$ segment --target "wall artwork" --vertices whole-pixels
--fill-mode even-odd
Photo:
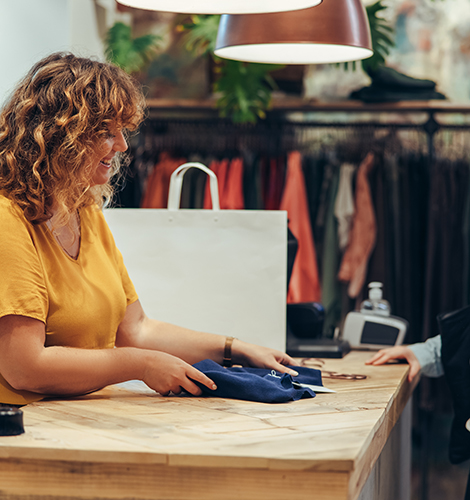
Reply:
[[[412,77],[433,80],[437,85],[436,90],[446,95],[449,100],[461,103],[470,102],[470,9],[469,0],[383,0],[387,8],[384,12],[384,16],[395,31],[395,45],[387,59],[387,66]],[[309,66],[304,81],[304,93],[306,97],[328,100],[348,97],[351,91],[369,83],[370,79],[363,72],[358,63],[356,71],[346,71],[333,65]]]
[[[152,33],[161,37],[161,46],[157,56],[144,71],[136,76],[143,85],[147,98],[174,99],[180,98],[193,99],[204,99],[210,95],[210,70],[208,57],[196,57],[185,48],[184,36],[176,27],[186,19],[184,15],[134,9],[128,9],[132,12],[133,36],[138,36],[148,33]]]

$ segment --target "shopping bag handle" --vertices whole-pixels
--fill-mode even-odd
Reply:
[[[210,190],[212,202],[212,210],[218,211],[220,208],[218,186],[217,178],[214,172],[202,164],[197,162],[188,162],[178,167],[172,174],[170,178],[168,204],[168,210],[178,210],[180,206],[182,187],[184,174],[191,168],[197,168],[209,175],[210,183]]]

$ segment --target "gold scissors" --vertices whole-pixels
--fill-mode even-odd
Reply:
[[[331,371],[323,371],[322,369],[322,378],[340,379],[345,380],[363,380],[367,378],[367,376],[362,374],[353,374],[343,373]]]
[[[363,380],[367,378],[367,375],[358,374],[354,374],[342,373],[334,371],[323,370],[324,360],[316,358],[303,358],[300,363],[302,367],[315,368],[321,370],[322,378],[327,378],[345,380]]]

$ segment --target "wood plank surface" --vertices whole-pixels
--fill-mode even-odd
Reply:
[[[162,397],[136,381],[109,387],[87,396],[38,402],[24,407],[25,435],[0,438],[0,499],[127,498],[187,500],[284,499],[294,491],[297,499],[353,500],[357,498],[413,389],[406,379],[409,366],[401,364],[374,367],[363,364],[372,354],[353,350],[344,359],[324,359],[323,370],[367,375],[366,380],[339,380],[324,378],[324,385],[337,391],[333,394],[317,394],[316,398],[281,404],[268,404],[217,398],[200,398],[184,396]]]

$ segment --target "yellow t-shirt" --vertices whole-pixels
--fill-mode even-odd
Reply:
[[[125,314],[126,307],[138,298],[102,212],[95,206],[80,210],[81,234],[79,257],[75,260],[69,257],[56,241],[46,224],[33,225],[28,222],[17,205],[0,194],[0,317],[7,315],[20,315],[37,319],[46,324],[46,337],[45,346],[64,346],[80,348],[113,348],[115,341],[116,331]],[[13,389],[2,376],[0,367],[0,403],[20,405],[43,399],[45,395]]]

